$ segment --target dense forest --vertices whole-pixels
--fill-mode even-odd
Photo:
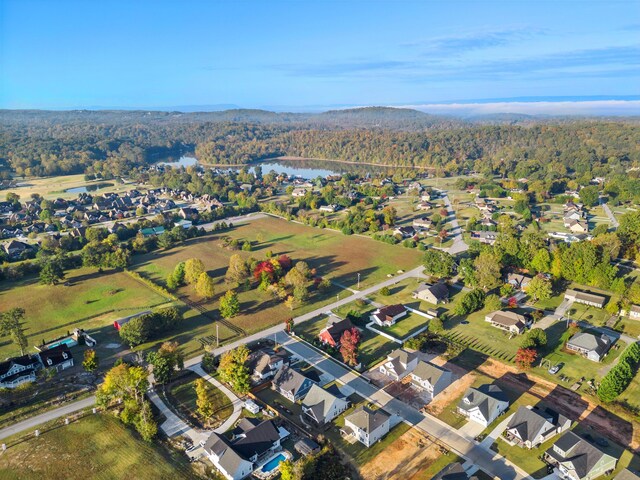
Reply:
[[[193,151],[202,163],[236,165],[282,155],[385,165],[430,167],[440,175],[451,175],[471,170],[508,176],[548,180],[569,176],[580,177],[616,174],[623,175],[629,168],[640,166],[640,131],[638,119],[533,119],[528,117],[502,122],[477,123],[430,115],[413,110],[386,108],[364,108],[312,114],[277,113],[258,110],[232,110],[221,112],[189,113],[169,112],[89,111],[52,112],[38,111],[0,111],[0,166],[4,175],[54,175],[72,173],[100,173],[104,175],[125,175],[132,170],[169,156]]]

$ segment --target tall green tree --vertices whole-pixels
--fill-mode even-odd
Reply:
[[[225,319],[229,319],[235,316],[239,313],[240,309],[240,305],[239,301],[238,296],[234,290],[228,290],[225,294],[220,300],[220,313]]]
[[[14,308],[2,313],[0,319],[0,330],[3,335],[9,335],[14,343],[21,351],[21,355],[25,355],[28,343],[24,330],[23,322],[25,314],[25,310],[22,308]]]

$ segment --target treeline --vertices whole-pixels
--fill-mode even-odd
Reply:
[[[282,155],[342,160],[382,165],[431,167],[441,176],[471,170],[534,179],[562,178],[568,174],[574,175],[624,173],[628,167],[637,165],[640,158],[640,130],[634,121],[587,120],[544,122],[522,125],[475,125],[426,115],[419,112],[393,109],[360,109],[344,112],[327,112],[321,115],[299,115],[254,111],[219,112],[215,114],[186,114],[159,112],[144,114],[140,112],[0,112],[0,165],[5,164],[19,175],[52,175],[72,173],[97,173],[104,177],[126,175],[132,170],[171,155],[194,150],[200,162],[212,164],[244,164],[270,157]]]

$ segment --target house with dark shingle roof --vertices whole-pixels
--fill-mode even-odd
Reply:
[[[323,343],[331,346],[335,348],[339,347],[341,338],[345,331],[352,329],[354,326],[350,319],[347,318],[343,320],[334,315],[330,315],[328,319],[325,327],[318,335],[319,340]]]
[[[25,383],[36,381],[36,371],[41,366],[39,358],[35,355],[24,355],[19,357],[10,358],[5,361],[0,363],[0,388],[6,388],[13,389]]]
[[[557,440],[552,447],[547,450],[544,455],[544,460],[557,469],[557,473],[564,479],[579,480],[592,480],[609,473],[615,469],[618,459],[603,452],[571,431],[569,431]]]
[[[316,382],[304,375],[298,371],[291,368],[287,365],[283,365],[276,373],[272,381],[272,389],[279,393],[292,402],[296,402],[304,397]]]
[[[454,377],[451,371],[438,366],[431,363],[419,360],[414,370],[410,373],[412,384],[420,390],[426,392],[431,399],[432,399],[450,385],[454,382]]]
[[[347,437],[351,436],[366,446],[369,447],[386,435],[390,429],[390,415],[380,409],[373,410],[365,406],[360,406],[352,412],[344,417],[344,426],[341,430],[341,434]]]
[[[61,344],[59,345],[39,352],[38,355],[44,368],[52,368],[59,372],[69,368],[73,367],[74,363],[73,357],[67,344]]]
[[[325,389],[315,384],[314,384],[307,393],[302,403],[302,412],[318,425],[323,425],[329,422],[348,409],[350,405],[349,401],[337,387]]]
[[[464,395],[457,407],[457,411],[471,420],[486,427],[490,424],[502,413],[508,408],[509,404],[508,398],[498,386],[493,384],[485,384],[475,388],[469,388]]]
[[[504,437],[510,442],[522,447],[531,449],[536,447],[556,435],[568,430],[571,426],[571,421],[567,418],[549,409],[543,410],[525,406],[521,406],[510,419],[504,432]]]
[[[281,449],[280,440],[280,434],[273,421],[269,420],[260,423],[256,423],[244,418],[235,431],[232,441],[214,431],[204,445],[204,451],[220,473],[229,480],[242,480],[251,474],[260,462],[266,460],[268,456]]]

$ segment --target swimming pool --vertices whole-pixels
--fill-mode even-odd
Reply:
[[[286,457],[281,453],[277,455],[277,456],[273,458],[262,467],[262,472],[267,473],[271,472],[279,466],[279,463],[286,460]]]
[[[46,347],[49,349],[62,345],[66,345],[70,347],[75,345],[78,343],[72,338],[70,337],[50,344]]]

